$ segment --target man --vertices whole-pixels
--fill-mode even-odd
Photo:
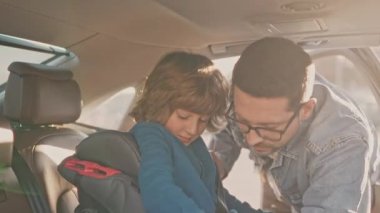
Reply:
[[[231,92],[231,105],[226,115],[228,122],[227,128],[213,137],[210,148],[222,177],[227,175],[240,153],[241,148],[246,148],[250,150],[250,156],[261,171],[265,182],[270,186],[271,190],[278,200],[290,206],[293,212],[369,212],[371,205],[371,176],[374,172],[376,149],[377,145],[375,132],[365,116],[355,104],[340,90],[315,73],[314,67],[310,57],[303,49],[288,39],[271,37],[259,40],[250,45],[242,54],[235,66],[233,72]]]

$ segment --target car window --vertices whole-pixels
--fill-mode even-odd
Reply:
[[[11,63],[16,61],[40,64],[45,64],[53,66],[56,65],[71,67],[78,63],[78,58],[75,54],[68,50],[64,48],[57,46],[49,44],[16,37],[3,34],[0,34],[0,96],[3,92],[9,75],[8,68]]]
[[[88,105],[83,108],[82,113],[78,121],[80,123],[84,123],[90,125],[107,129],[119,130],[123,124],[124,119],[128,112],[133,101],[135,97],[136,91],[135,87],[127,87],[102,100],[96,101]]]
[[[15,61],[19,61],[35,63],[40,63],[54,56],[54,54],[40,52],[18,48],[3,46],[0,45],[0,56],[1,54],[0,61],[0,85],[1,85],[6,82],[9,74],[8,70],[8,66],[13,62]]]
[[[378,116],[379,112],[379,106],[376,101],[373,91],[371,89],[366,73],[361,66],[357,66],[353,61],[343,55],[329,55],[331,56],[320,57],[322,58],[313,59],[316,67],[316,71],[324,76],[328,80],[344,90],[356,101],[359,106],[366,114],[368,118],[372,119],[379,132],[380,129],[380,117]]]
[[[232,57],[217,59],[213,60],[214,66],[219,69],[222,74],[229,80],[231,80],[232,76],[232,71],[236,62],[239,58],[239,56],[234,56],[236,57]]]

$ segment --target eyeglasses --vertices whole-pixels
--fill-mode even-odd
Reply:
[[[299,112],[302,106],[302,104],[297,108],[292,116],[287,123],[283,130],[279,130],[271,128],[259,127],[254,127],[250,126],[250,125],[238,120],[235,118],[233,113],[232,112],[231,113],[233,104],[232,102],[229,108],[226,113],[226,119],[235,123],[239,126],[240,132],[244,134],[248,134],[253,130],[260,137],[266,140],[275,141],[273,142],[279,141],[281,140],[283,135],[287,130],[294,119],[295,119]]]

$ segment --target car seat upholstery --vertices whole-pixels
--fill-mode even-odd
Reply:
[[[24,213],[32,212],[27,199],[22,192],[16,176],[11,166],[12,164],[13,142],[13,133],[11,129],[10,122],[2,116],[3,97],[3,93],[0,93],[0,187],[0,209],[5,212],[26,212]]]
[[[79,190],[79,197],[80,205],[76,212],[93,212],[89,209],[96,209],[96,212],[103,213],[118,213],[129,212],[140,213],[144,212],[138,188],[138,181],[137,177],[140,164],[140,156],[137,145],[131,133],[108,130],[92,134],[78,145],[75,154],[65,159],[59,166],[60,173],[68,180],[77,186]]]
[[[54,67],[44,65],[18,62],[14,62],[9,67],[10,74],[8,80],[5,93],[4,108],[4,114],[12,123],[14,135],[14,146],[16,150],[25,161],[31,172],[40,186],[48,202],[51,213],[57,213],[73,212],[78,203],[77,197],[74,186],[69,183],[58,174],[57,165],[66,157],[74,153],[76,145],[88,135],[73,129],[65,128],[62,124],[72,123],[79,117],[81,110],[81,99],[80,90],[78,84],[72,79],[73,75],[71,71]]]

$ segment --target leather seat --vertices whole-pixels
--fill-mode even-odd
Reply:
[[[10,124],[8,120],[3,117],[2,112],[2,108],[3,96],[0,92],[0,186],[1,184],[0,193],[0,209],[5,212],[32,212],[27,199],[22,192],[16,176],[14,172],[12,167],[13,139],[14,139]]]
[[[5,92],[4,109],[4,115],[13,123],[14,141],[14,146],[17,152],[26,163],[37,183],[40,187],[52,213],[57,213],[73,212],[75,208],[78,204],[78,200],[75,188],[58,174],[57,165],[66,157],[73,154],[76,146],[87,135],[74,129],[64,127],[64,124],[73,123],[79,117],[81,110],[81,99],[80,90],[78,84],[72,79],[73,75],[71,71],[54,67],[44,65],[18,62],[14,62],[8,68],[10,73]]]

